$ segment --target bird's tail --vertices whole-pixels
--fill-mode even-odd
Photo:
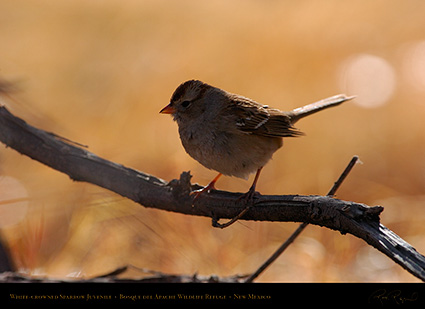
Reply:
[[[328,108],[331,107],[336,106],[344,102],[355,98],[355,96],[348,97],[343,94],[339,94],[341,95],[336,95],[322,100],[293,110],[288,114],[291,120],[292,124],[296,122],[300,119],[307,116]]]

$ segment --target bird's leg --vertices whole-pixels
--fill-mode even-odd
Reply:
[[[247,205],[239,214],[227,222],[223,224],[218,223],[218,222],[217,218],[213,218],[212,224],[214,227],[221,228],[225,228],[231,225],[241,218],[249,209],[252,205],[254,200],[255,195],[260,193],[255,191],[256,185],[259,178],[260,172],[261,174],[262,167],[261,167],[257,170],[253,183],[250,188],[249,191],[242,195],[238,198],[238,201],[241,201]]]
[[[220,172],[209,184],[201,189],[192,191],[190,194],[190,195],[194,195],[194,197],[193,201],[195,201],[199,196],[205,192],[207,192],[211,190],[215,190],[215,184],[222,174]]]
[[[240,197],[239,200],[243,200],[247,203],[251,202],[257,192],[255,191],[257,182],[259,178],[261,171],[263,167],[260,167],[257,171],[253,182],[248,192],[247,192]]]

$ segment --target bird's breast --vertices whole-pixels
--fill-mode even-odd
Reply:
[[[274,152],[282,146],[282,138],[275,138],[261,137],[250,134],[240,134],[214,130],[206,126],[197,126],[196,131],[192,128],[179,128],[179,131],[182,144],[188,154],[204,166],[226,175],[238,177],[246,179],[250,174],[256,172],[258,168],[264,166],[271,158]]]

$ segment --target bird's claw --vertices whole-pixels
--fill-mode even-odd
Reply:
[[[255,191],[255,188],[250,188],[250,190],[242,195],[237,199],[237,202],[240,202],[245,204],[248,206],[253,205],[256,198],[257,200],[261,194],[259,192]]]

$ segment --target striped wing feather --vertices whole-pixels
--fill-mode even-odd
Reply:
[[[234,103],[230,107],[230,112],[237,116],[236,125],[238,130],[246,133],[269,137],[294,137],[304,134],[292,126],[290,118],[286,113],[258,103],[250,99],[239,96],[232,97]]]

